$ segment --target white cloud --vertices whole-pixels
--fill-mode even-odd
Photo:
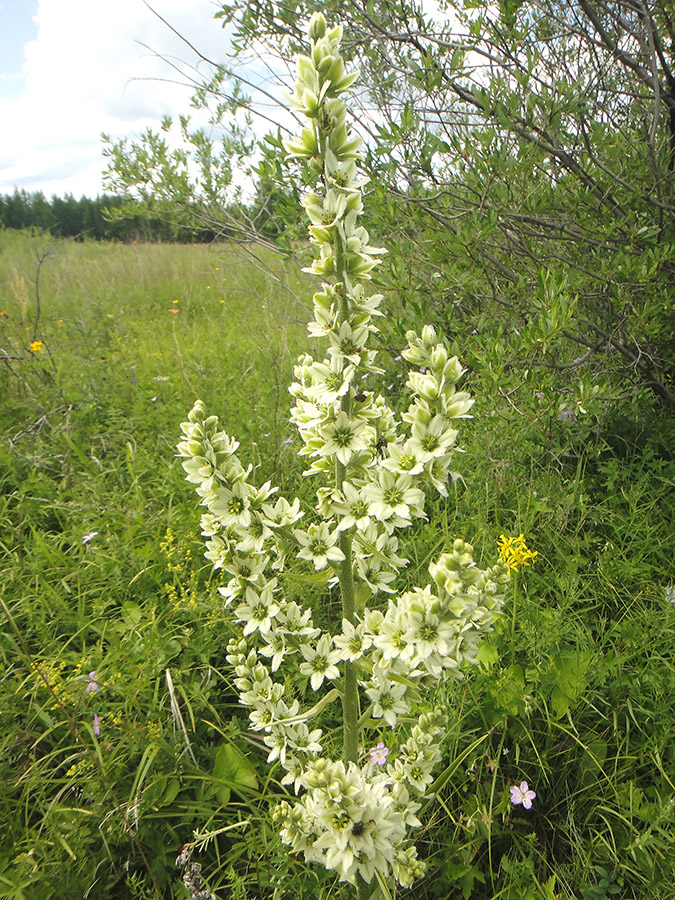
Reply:
[[[169,83],[165,79],[183,80],[151,51],[199,66],[194,54],[139,0],[39,0],[36,18],[37,38],[25,46],[25,94],[18,99],[0,99],[0,119],[4,136],[0,145],[0,193],[12,192],[14,186],[62,195],[67,192],[92,195],[102,192],[101,175],[104,165],[100,135],[103,131],[114,137],[135,136],[148,126],[157,127],[162,116],[188,110],[190,88]],[[213,16],[219,5],[210,0],[154,0],[152,7],[197,48],[212,59],[223,59],[228,49],[227,37]]]

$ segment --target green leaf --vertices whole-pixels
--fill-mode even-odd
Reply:
[[[553,660],[556,680],[552,693],[552,703],[553,709],[557,716],[564,716],[577,701],[585,690],[587,683],[586,675],[592,656],[591,651],[559,653]]]
[[[258,785],[255,769],[245,755],[241,753],[233,743],[228,742],[220,745],[216,755],[213,771],[213,777],[214,783],[206,791],[207,796],[215,795],[220,802],[224,805],[229,802],[232,788],[236,791],[237,787],[256,789]]]

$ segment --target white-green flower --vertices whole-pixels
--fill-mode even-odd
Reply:
[[[360,578],[374,593],[381,591],[388,593],[394,593],[394,589],[390,587],[391,582],[395,579],[396,573],[384,567],[382,559],[378,556],[372,555],[368,557],[357,557],[356,561],[357,565],[357,571]]]
[[[295,524],[304,514],[300,509],[300,502],[296,497],[291,505],[285,498],[279,497],[274,505],[268,504],[263,505],[262,510],[270,527],[283,528]]]
[[[419,606],[408,613],[409,626],[403,637],[405,641],[413,645],[418,658],[425,660],[433,654],[447,657],[450,647],[450,643],[459,630],[455,624],[443,621],[427,606]]]
[[[321,456],[334,456],[344,465],[348,465],[353,456],[368,447],[369,441],[365,423],[358,419],[351,418],[341,409],[334,421],[321,427],[320,433],[324,443],[319,452]]]
[[[343,660],[354,662],[359,659],[372,644],[372,637],[366,634],[366,629],[364,623],[359,623],[355,625],[343,618],[342,623],[342,634],[333,636],[333,643],[340,652],[341,658]]]
[[[423,463],[444,455],[452,448],[456,440],[458,432],[450,426],[449,421],[443,416],[435,415],[427,425],[416,421],[412,427],[412,436],[409,444],[412,450]]]
[[[308,322],[307,329],[309,334],[313,337],[324,338],[334,329],[338,318],[338,310],[336,306],[332,304],[328,309],[315,304],[314,309],[314,319]]]
[[[379,483],[367,485],[364,489],[365,494],[372,502],[372,515],[381,521],[386,522],[391,520],[391,524],[395,527],[409,525],[412,517],[425,517],[423,509],[424,497],[423,492],[417,488],[413,487],[411,475],[405,474],[397,475],[386,470],[380,470]]]
[[[292,754],[287,754],[283,767],[288,771],[281,780],[281,784],[286,785],[292,783],[297,794],[303,782],[305,767],[303,763],[299,758]]]
[[[449,418],[470,418],[468,412],[474,404],[475,400],[466,392],[458,392],[447,398],[444,396],[442,405],[443,413]]]
[[[234,525],[240,525],[245,528],[249,526],[251,519],[250,498],[253,488],[244,480],[236,482],[231,488],[218,488],[215,493],[216,497],[209,505],[210,512],[218,517],[225,526]]]
[[[300,664],[300,671],[310,677],[311,688],[316,692],[325,679],[333,680],[339,677],[339,670],[337,664],[341,658],[341,652],[332,648],[332,642],[330,636],[323,634],[314,647],[308,644],[302,644],[300,649],[305,661]]]
[[[306,532],[296,528],[293,532],[301,548],[297,557],[313,562],[316,571],[323,569],[330,563],[337,562],[344,559],[344,553],[336,544],[338,536],[338,531],[331,532],[326,522],[310,525]]]
[[[306,388],[306,396],[312,401],[325,406],[332,404],[347,393],[355,373],[355,366],[351,364],[344,365],[343,358],[334,356],[327,362],[316,362],[311,366],[312,380],[311,386]]]
[[[379,668],[374,668],[372,679],[368,683],[365,691],[373,705],[372,714],[373,718],[382,718],[392,729],[396,724],[399,716],[408,714],[410,708],[405,696],[407,689],[405,685],[390,681],[384,671]]]
[[[400,474],[416,475],[423,471],[425,461],[422,457],[417,446],[410,439],[403,444],[389,443],[387,449],[387,456],[382,462],[382,466],[392,472]]]
[[[284,726],[278,725],[272,725],[269,735],[265,735],[264,742],[270,750],[267,759],[268,763],[272,762],[278,758],[282,765],[286,763],[287,743],[287,730]]]
[[[334,185],[341,190],[347,192],[354,192],[358,191],[367,183],[367,179],[359,174],[359,170],[354,159],[339,161],[331,150],[327,149],[325,156],[325,166],[326,176],[329,183]]]
[[[311,638],[318,637],[321,630],[313,626],[311,609],[307,608],[303,609],[294,601],[285,605],[280,611],[276,618],[277,629],[282,631],[286,634],[304,638]]]
[[[418,372],[410,372],[408,378],[408,383],[412,390],[424,400],[432,404],[437,401],[441,393],[441,385],[438,379],[432,374],[428,372],[424,373]]]
[[[259,584],[265,570],[267,563],[266,557],[262,555],[244,554],[234,553],[225,560],[222,564],[223,569],[233,575],[241,581],[251,584]]]
[[[322,748],[319,742],[323,732],[319,728],[310,731],[305,722],[301,722],[296,725],[288,727],[288,745],[297,752],[308,754],[316,754],[320,753]]]
[[[272,537],[272,532],[267,523],[266,517],[259,512],[251,510],[249,524],[245,526],[239,524],[234,526],[234,534],[237,539],[236,548],[242,554],[261,554],[265,543],[268,538]]]
[[[253,587],[247,587],[245,595],[247,602],[238,606],[236,612],[238,620],[246,623],[243,632],[245,636],[257,630],[262,634],[268,633],[272,626],[272,620],[280,610],[280,606],[273,596],[273,583],[268,583],[262,591],[258,593]]]
[[[278,626],[273,630],[269,630],[262,633],[264,639],[266,643],[259,649],[260,654],[271,659],[271,671],[276,672],[286,656],[289,652],[293,652],[288,646],[284,632]]]
[[[361,355],[368,339],[369,331],[369,326],[353,326],[347,321],[342,321],[337,329],[332,331],[329,335],[330,346],[328,348],[329,355],[346,357],[353,364],[358,365],[361,359]]]
[[[344,481],[342,485],[342,493],[343,499],[333,503],[332,508],[340,517],[337,527],[338,531],[347,530],[355,526],[359,530],[367,529],[371,521],[371,502],[367,497],[362,489],[357,488],[349,482]]]
[[[414,646],[407,641],[405,637],[409,627],[407,604],[405,600],[401,597],[397,603],[390,600],[388,609],[379,626],[378,632],[374,637],[373,644],[381,652],[383,660],[393,660],[398,659],[408,661],[414,656]]]

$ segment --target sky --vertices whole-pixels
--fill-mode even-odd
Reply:
[[[114,138],[138,137],[148,127],[158,127],[163,115],[189,112],[190,89],[158,54],[198,67],[197,58],[141,0],[0,0],[0,194],[10,193],[16,188],[52,195],[95,196],[103,192],[101,177],[106,162],[102,155],[102,131]],[[212,19],[219,6],[214,0],[149,0],[152,7],[207,57],[223,60],[229,46],[220,22]]]

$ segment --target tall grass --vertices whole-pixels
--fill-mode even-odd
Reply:
[[[1,708],[0,765],[0,895],[16,899],[188,897],[174,861],[182,844],[203,835],[197,852],[210,888],[223,900],[339,897],[328,875],[308,874],[280,847],[261,793],[283,790],[243,717],[223,673],[225,648],[232,633],[202,553],[193,499],[173,456],[179,423],[198,396],[242,443],[241,456],[256,465],[257,474],[309,499],[293,455],[286,390],[295,356],[306,349],[304,300],[311,291],[304,275],[266,254],[263,268],[250,255],[256,248],[48,243],[42,238],[7,232],[0,234],[0,463]],[[474,677],[451,687],[444,698],[453,722],[444,754],[454,773],[427,812],[421,846],[430,861],[429,876],[411,895],[423,898],[577,898],[672,898],[675,777],[675,474],[673,425],[639,397],[581,442],[570,422],[554,422],[556,455],[550,456],[550,436],[536,433],[474,376],[475,420],[466,428],[461,480],[408,540],[410,584],[423,580],[429,560],[454,536],[466,536],[490,560],[500,533],[525,533],[538,563],[518,576],[517,616],[489,639]],[[395,403],[402,379],[394,335],[383,357]],[[511,805],[509,787],[525,779],[538,795],[530,811]],[[41,259],[37,331],[35,276]]]

